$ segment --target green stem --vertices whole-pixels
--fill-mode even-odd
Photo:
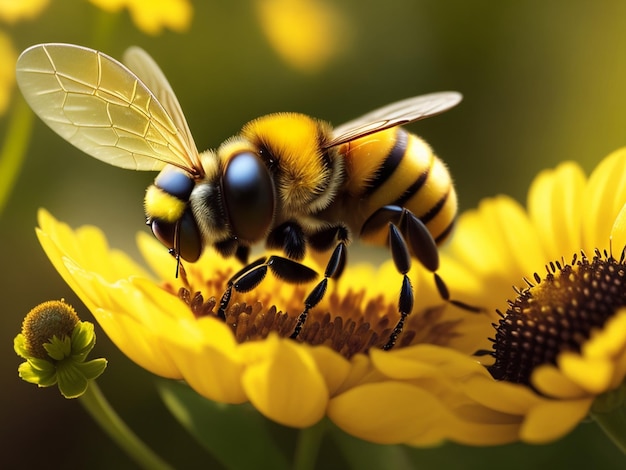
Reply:
[[[604,432],[619,449],[626,455],[626,409],[622,406],[606,412],[600,413],[596,412],[592,412],[591,415]]]
[[[117,414],[108,402],[97,385],[95,381],[91,381],[86,391],[79,399],[85,408],[108,435],[138,464],[143,468],[147,469],[166,470],[173,470],[171,466],[165,462],[158,456],[130,430]]]
[[[0,214],[2,213],[8,198],[19,175],[24,159],[30,138],[33,125],[33,114],[24,100],[20,97],[16,96],[7,130],[5,139],[0,152]]]
[[[326,421],[323,419],[311,427],[303,429],[299,432],[298,439],[295,452],[293,470],[313,470],[315,465],[323,437],[326,430]]]

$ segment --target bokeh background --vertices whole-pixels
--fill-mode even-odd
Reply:
[[[0,18],[0,33],[9,37],[16,52],[39,42],[70,42],[95,48],[119,58],[126,47],[139,44],[157,59],[177,92],[199,149],[214,147],[233,134],[249,119],[275,111],[298,111],[339,123],[394,100],[438,90],[460,90],[466,98],[458,108],[410,127],[427,139],[449,166],[456,181],[462,210],[474,207],[481,198],[505,192],[524,202],[528,186],[537,171],[571,158],[588,171],[604,156],[626,143],[626,2],[620,0],[486,1],[387,0],[383,2],[295,0],[193,1],[190,24],[178,32],[166,26],[154,34],[139,29],[127,9],[109,13],[86,0],[50,0],[46,8],[30,19]],[[42,206],[73,226],[95,223],[106,232],[113,246],[135,253],[134,236],[144,228],[143,193],[155,174],[127,172],[87,158],[35,120],[24,164],[0,216],[0,295],[3,303],[0,319],[0,468],[29,468],[44,462],[47,468],[134,468],[134,464],[99,430],[76,401],[63,400],[56,389],[41,390],[17,378],[18,360],[11,345],[28,310],[44,300],[64,298],[76,306],[84,320],[91,317],[49,264],[39,246],[34,233],[37,209]],[[582,423],[571,435],[546,446],[514,445],[482,449],[450,444],[432,449],[411,449],[407,454],[414,468],[484,469],[504,465],[508,468],[624,468],[624,460],[593,423]],[[93,357],[107,357],[110,365],[98,382],[112,403],[143,439],[186,468],[218,468],[166,412],[154,391],[153,377],[124,358],[100,331]],[[6,139],[18,92],[15,88],[0,121],[0,142]],[[326,469],[344,467],[330,443],[324,447]],[[163,2],[142,2],[146,11]],[[8,54],[0,61],[15,60]]]

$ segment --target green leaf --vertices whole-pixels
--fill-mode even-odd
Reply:
[[[107,362],[105,358],[100,358],[81,363],[76,364],[76,366],[81,372],[87,380],[93,380],[100,376],[103,373],[107,366]]]
[[[71,362],[68,362],[57,365],[57,372],[58,386],[61,393],[65,398],[76,398],[82,395],[87,389],[89,383],[76,365]]]
[[[177,419],[196,439],[206,449],[227,468],[235,470],[247,470],[251,468],[270,468],[274,470],[286,470],[290,468],[286,457],[272,439],[268,430],[266,419],[249,405],[227,405],[216,403],[201,396],[184,383],[172,381],[158,380],[157,387],[162,399],[170,411]]]
[[[55,335],[48,343],[44,343],[43,346],[46,351],[51,358],[57,361],[60,361],[67,357],[71,355],[71,343],[70,338],[66,336],[62,338],[59,338]]]
[[[45,387],[53,385],[57,382],[56,369],[52,367],[45,369],[34,368],[31,362],[30,361],[22,363],[18,367],[18,376],[27,382],[39,385],[41,387]]]
[[[28,359],[29,355],[25,342],[25,337],[20,332],[14,339],[14,351],[15,351],[17,355],[25,359]]]
[[[367,442],[352,436],[344,432],[335,426],[332,426],[330,430],[333,440],[336,443],[351,469],[358,470],[365,468],[391,468],[395,470],[409,470],[414,468],[409,459],[403,446],[395,445],[383,445]]]
[[[71,339],[72,353],[75,355],[79,355],[85,357],[89,354],[95,345],[96,337],[93,323],[86,322],[79,322],[73,330]]]

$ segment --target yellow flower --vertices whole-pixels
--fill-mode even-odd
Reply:
[[[193,14],[193,6],[186,0],[88,0],[94,5],[106,11],[114,13],[119,11],[124,7],[128,8],[133,21],[138,28],[147,34],[154,35],[160,34],[163,28],[166,27],[177,32],[184,32],[189,28]]]
[[[504,422],[516,423],[517,431],[511,438],[534,443],[548,442],[566,434],[590,413],[594,400],[619,388],[626,378],[626,266],[623,256],[626,239],[626,147],[606,157],[587,179],[577,164],[569,162],[539,174],[530,188],[527,211],[505,195],[485,200],[476,209],[463,214],[441,271],[453,292],[457,282],[467,287],[465,301],[486,307],[496,330],[485,336],[480,348],[491,360],[484,360],[487,369],[475,373],[469,372],[474,360],[457,356],[457,366],[468,370],[461,382],[466,394],[484,409],[474,416],[478,425],[498,427]],[[485,445],[502,441],[486,435],[478,442]],[[517,292],[517,299],[505,302],[516,295],[509,286],[522,284],[523,279],[526,283]],[[471,290],[464,279],[474,276],[478,281]],[[493,337],[493,345],[486,340]]]
[[[290,286],[269,275],[250,294],[235,294],[224,322],[216,317],[216,307],[228,279],[240,267],[235,260],[224,259],[208,248],[198,262],[184,265],[179,278],[175,278],[176,263],[158,241],[142,232],[137,243],[156,276],[132,261],[125,253],[110,249],[101,231],[93,227],[83,227],[74,231],[42,210],[39,215],[38,237],[51,262],[92,313],[112,341],[135,363],[159,376],[184,380],[203,397],[225,403],[251,402],[262,414],[280,423],[299,428],[310,427],[327,415],[334,423],[351,434],[374,442],[431,445],[445,439],[473,443],[475,428],[464,408],[474,402],[461,393],[451,376],[460,372],[455,362],[445,364],[449,346],[462,350],[468,355],[476,345],[467,341],[460,328],[484,319],[441,304],[430,276],[411,273],[421,303],[408,318],[404,333],[392,351],[381,350],[398,318],[397,301],[401,278],[390,261],[377,270],[370,265],[348,267],[339,283],[310,314],[298,340],[289,339],[304,298],[313,285]],[[468,370],[483,371],[475,361]]]
[[[256,8],[260,23],[267,38],[274,49],[288,64],[297,69],[308,72],[317,71],[338,55],[345,49],[348,38],[348,26],[347,22],[335,5],[319,0],[256,0]]]
[[[31,19],[35,17],[48,6],[49,0],[0,0],[0,20],[9,23],[14,23],[18,21]]]

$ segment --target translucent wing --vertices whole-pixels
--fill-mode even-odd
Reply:
[[[191,158],[195,158],[194,166],[198,167],[202,166],[197,158],[196,145],[179,101],[164,73],[151,56],[145,51],[139,47],[133,46],[126,50],[123,57],[123,61],[127,67],[137,75],[137,76],[155,96],[159,102],[165,109],[174,122],[176,126],[181,132],[181,137],[185,142]]]
[[[201,174],[202,170],[196,163],[198,159],[197,150],[155,96],[138,77],[118,61],[97,51],[79,46],[66,44],[44,44],[34,46],[24,51],[19,58],[16,67],[18,84],[26,100],[38,116],[59,135],[89,155],[115,166],[137,170],[159,170],[167,164],[178,166],[193,174]]]
[[[373,111],[337,127],[333,130],[333,139],[323,146],[328,148],[338,145],[393,127],[402,125],[442,113],[458,104],[463,96],[457,92],[439,92],[410,98],[393,103]]]

